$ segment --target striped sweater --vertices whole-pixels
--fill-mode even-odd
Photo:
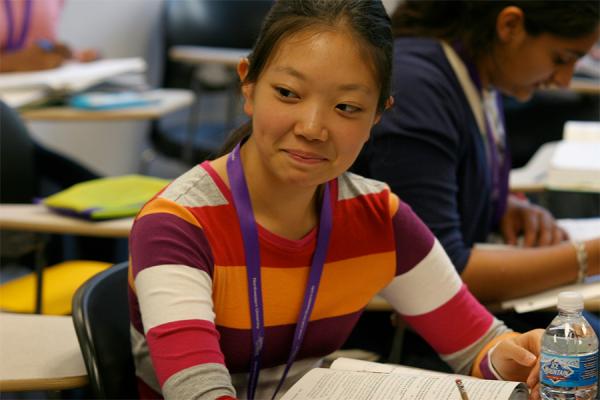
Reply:
[[[236,396],[244,397],[252,347],[249,302],[242,237],[230,190],[207,161],[182,175],[146,204],[137,217],[130,238],[130,300],[132,344],[142,397],[163,396],[167,398],[212,398]],[[284,387],[288,386],[321,358],[341,347],[370,299],[378,293],[385,297],[412,327],[427,340],[457,372],[468,373],[485,355],[484,344],[506,331],[469,293],[437,240],[406,204],[400,201],[385,184],[347,173],[333,181],[331,193],[333,228],[319,289],[302,346]],[[265,333],[260,379],[256,397],[269,397],[287,360],[308,277],[310,261],[316,246],[316,229],[298,241],[281,238],[259,226]]]

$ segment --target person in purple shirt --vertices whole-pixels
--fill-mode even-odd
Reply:
[[[437,236],[470,289],[484,303],[497,302],[580,281],[587,276],[600,273],[600,238],[581,242],[571,242],[548,211],[508,191],[508,173],[510,169],[510,152],[506,142],[500,93],[523,101],[528,100],[537,88],[551,85],[568,87],[577,60],[584,55],[599,38],[599,9],[596,1],[406,1],[399,6],[392,18],[395,37],[393,91],[395,103],[374,128],[371,137],[353,168],[355,172],[388,183],[396,194],[410,205]],[[492,232],[500,233],[506,244],[516,245],[519,236],[523,236],[522,246],[499,250],[474,247],[475,243],[486,241]]]

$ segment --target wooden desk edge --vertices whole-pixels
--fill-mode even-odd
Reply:
[[[10,222],[2,222],[0,225],[0,230],[6,230],[23,231],[56,234],[64,234],[99,237],[122,238],[127,238],[129,235],[129,230],[125,234],[121,228],[104,228],[99,231],[93,231],[93,225],[74,228],[70,226],[62,227],[58,225],[48,226],[42,226],[35,223],[24,223],[18,222],[14,223]]]
[[[40,391],[49,390],[60,390],[78,388],[86,385],[89,382],[87,374],[80,376],[56,378],[13,380],[6,380],[0,381],[0,392]]]

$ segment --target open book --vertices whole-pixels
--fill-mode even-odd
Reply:
[[[600,122],[588,121],[568,121],[565,125],[563,132],[563,140],[558,143],[550,162],[546,185],[550,188],[562,190],[593,191],[600,191]]]
[[[329,369],[321,368],[312,369],[287,391],[281,400],[334,400],[409,399],[432,400],[461,400],[462,396],[455,381],[459,377],[462,381],[469,400],[526,400],[530,392],[524,383],[478,379],[466,376],[448,374],[389,364],[383,364],[345,358],[338,358]]]
[[[510,188],[514,191],[540,191],[546,188],[561,190],[586,191],[600,192],[600,131],[600,121],[568,121],[565,125],[563,131],[563,139],[558,142],[549,142],[541,146],[529,162],[523,167],[511,170],[510,179]]]
[[[53,98],[63,97],[68,94],[82,91],[116,76],[133,73],[138,74],[143,73],[146,69],[145,61],[140,58],[125,58],[121,59],[105,59],[86,63],[68,62],[58,68],[40,71],[7,73],[0,74],[0,98],[12,107],[22,107]]]

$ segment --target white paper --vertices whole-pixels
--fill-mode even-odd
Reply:
[[[600,216],[595,218],[566,219],[561,219],[557,220],[557,224],[568,233],[570,240],[580,241],[584,241],[596,238],[600,238]]]

